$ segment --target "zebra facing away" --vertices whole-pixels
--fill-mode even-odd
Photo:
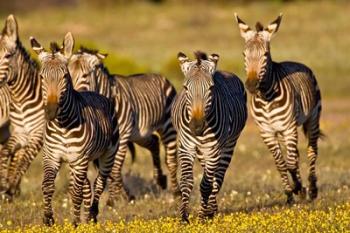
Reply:
[[[117,116],[114,110],[115,106],[114,102],[103,96],[93,92],[79,92],[74,89],[68,69],[68,60],[72,53],[73,46],[66,36],[61,50],[56,43],[51,43],[51,51],[46,51],[35,39],[31,37],[31,46],[38,56],[42,66],[40,70],[43,85],[42,89],[43,99],[47,121],[44,134],[43,157],[44,178],[42,184],[42,188],[44,199],[44,223],[51,226],[54,222],[53,213],[51,203],[55,187],[54,182],[62,161],[68,162],[70,169],[70,177],[69,192],[72,199],[74,217],[73,222],[76,226],[80,221],[80,208],[84,200],[85,222],[91,218],[96,222],[97,218],[99,198],[103,191],[114,162],[115,154],[118,149],[119,141],[119,133]],[[87,177],[88,162],[94,160],[100,170],[94,184],[94,192],[92,204],[91,199],[90,183]]]
[[[11,198],[16,191],[19,185],[21,177],[27,170],[32,161],[39,152],[42,146],[43,128],[45,122],[43,105],[41,93],[41,81],[37,71],[37,65],[30,57],[22,45],[18,35],[18,26],[16,20],[13,15],[9,15],[6,20],[4,28],[0,36],[0,57],[7,53],[8,63],[7,75],[2,75],[1,86],[7,87],[11,97],[10,105],[11,105],[9,116],[12,128],[11,136],[2,147],[0,153],[0,192]]]
[[[180,184],[180,188],[182,196],[182,202],[180,208],[180,214],[183,221],[188,222],[188,211],[189,199],[193,186],[193,164],[196,157],[198,158],[204,170],[200,186],[201,198],[201,208],[199,214],[199,218],[213,217],[217,210],[217,202],[216,197],[222,185],[227,167],[228,167],[238,138],[245,125],[247,117],[246,100],[246,95],[243,84],[238,77],[233,74],[215,70],[219,56],[215,54],[208,56],[201,52],[196,52],[196,60],[192,61],[183,53],[178,53],[178,58],[180,62],[182,71],[185,77],[183,88],[174,101],[172,112],[172,116],[173,122],[178,134],[177,147],[179,164],[181,172]]]
[[[270,50],[270,42],[271,38],[278,30],[282,18],[282,14],[274,21],[265,28],[259,21],[256,25],[256,31],[253,30],[236,15],[235,15],[241,34],[245,41],[244,55],[247,78],[245,83],[246,87],[252,95],[251,102],[251,111],[256,123],[259,127],[261,136],[264,142],[273,155],[278,170],[281,176],[288,203],[294,203],[293,193],[305,199],[306,194],[306,189],[303,187],[299,168],[299,154],[297,146],[298,137],[297,128],[301,124],[308,141],[309,177],[309,186],[308,193],[310,199],[315,199],[318,193],[315,166],[317,155],[317,141],[321,134],[319,124],[321,109],[321,95],[317,82],[313,73],[309,68],[302,64],[294,62],[285,62],[277,63],[272,60]],[[281,137],[286,146],[287,152],[286,161],[283,157],[278,138]],[[288,172],[289,172],[295,186],[291,186],[289,181]]]
[[[127,190],[123,186],[121,171],[125,156],[128,142],[133,142],[149,150],[152,154],[154,169],[154,179],[162,188],[166,188],[166,176],[162,174],[159,155],[159,141],[158,137],[154,132],[156,131],[165,147],[166,156],[165,161],[170,173],[171,188],[174,194],[179,194],[176,173],[177,168],[176,151],[176,132],[171,121],[171,105],[176,94],[176,90],[169,81],[162,76],[157,74],[144,74],[128,76],[115,75],[111,75],[103,63],[103,59],[107,56],[96,51],[82,48],[70,58],[69,67],[72,77],[75,89],[80,90],[88,90],[95,91],[107,97],[114,98],[119,107],[118,112],[118,118],[120,130],[120,145],[111,175],[111,182],[109,185],[109,191],[110,197],[108,203],[112,205],[117,194],[121,192],[130,197]]]

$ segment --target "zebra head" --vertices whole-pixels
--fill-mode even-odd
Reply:
[[[270,41],[273,35],[277,32],[282,18],[282,14],[279,15],[276,20],[275,20],[266,27],[265,27],[259,22],[256,23],[256,30],[252,30],[249,26],[240,19],[236,13],[235,17],[239,27],[241,36],[245,39],[245,48],[243,52],[245,60],[245,68],[247,75],[247,79],[245,83],[246,87],[250,93],[255,94],[267,80],[265,80],[269,69],[271,64]]]
[[[206,122],[205,118],[207,113],[211,106],[212,94],[212,88],[214,87],[214,83],[213,76],[216,70],[217,60],[218,62],[219,57],[217,54],[213,54],[208,57],[205,53],[201,52],[195,52],[196,60],[192,61],[183,53],[180,52],[178,55],[178,59],[180,63],[181,69],[185,77],[184,83],[183,84],[186,101],[186,105],[187,109],[190,119],[189,126],[192,132],[197,136],[202,135],[205,128]]]
[[[6,82],[13,81],[8,79],[11,77],[9,77],[8,72],[12,72],[17,70],[16,69],[12,67],[16,67],[17,66],[16,61],[17,63],[15,56],[14,55],[16,54],[19,42],[18,33],[18,25],[16,20],[14,16],[13,15],[9,15],[5,21],[5,25],[0,35],[0,56],[1,62],[0,69],[1,76],[0,81],[0,85],[2,85]],[[15,75],[11,75],[12,78]]]
[[[59,106],[63,106],[63,100],[67,98],[67,94],[70,90],[72,88],[71,79],[68,69],[68,60],[71,56],[74,45],[74,41],[70,39],[72,38],[71,33],[67,33],[64,40],[62,47],[59,47],[57,43],[51,43],[50,51],[45,50],[36,39],[32,37],[30,39],[31,45],[33,49],[38,55],[41,66],[39,73],[42,80],[42,89],[44,105],[47,120],[51,120],[55,119],[58,113]]]
[[[78,51],[78,52],[73,54],[69,62],[69,71],[71,75],[74,88],[80,91],[99,91],[95,89],[97,89],[96,80],[93,76],[97,67],[103,64],[103,60],[107,57],[107,54],[102,54],[96,50],[88,49],[82,46]]]

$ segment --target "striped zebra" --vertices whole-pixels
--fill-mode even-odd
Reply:
[[[222,185],[227,167],[228,167],[238,138],[245,125],[247,117],[246,100],[246,95],[243,84],[237,76],[228,72],[216,71],[216,67],[219,57],[216,53],[208,57],[203,52],[195,52],[196,60],[192,61],[183,53],[178,53],[178,59],[185,77],[183,88],[175,100],[173,105],[172,114],[173,123],[178,133],[177,149],[179,164],[181,170],[180,187],[182,198],[182,202],[180,208],[180,214],[183,221],[188,222],[188,207],[190,194],[193,188],[193,165],[195,158],[198,158],[204,170],[204,173],[200,184],[201,200],[201,208],[199,214],[199,218],[213,217],[217,210],[217,202],[216,197]]]
[[[43,128],[45,120],[41,91],[41,81],[38,74],[37,65],[31,58],[20,42],[18,34],[18,26],[16,20],[13,15],[9,15],[6,20],[4,28],[0,36],[0,58],[7,52],[9,61],[7,75],[3,76],[2,85],[6,85],[11,97],[9,118],[11,123],[12,129],[11,135],[0,151],[0,192],[6,194],[10,199],[16,191],[19,185],[21,177],[27,170],[32,161],[39,152],[42,146],[43,132]]]
[[[6,85],[1,87],[0,88],[0,146],[5,143],[8,139],[10,135],[10,122],[9,118],[10,98],[10,94],[8,89]],[[9,58],[10,54],[6,53],[2,55],[4,56],[0,59],[0,80],[5,80],[8,73]]]
[[[30,39],[33,50],[37,53],[42,66],[40,70],[43,85],[42,92],[46,118],[43,149],[43,160],[44,176],[42,184],[42,188],[44,199],[44,224],[49,225],[54,224],[53,212],[51,204],[55,186],[55,178],[63,161],[68,162],[70,169],[70,176],[69,191],[73,205],[74,225],[80,224],[80,213],[81,205],[84,204],[85,222],[92,218],[96,223],[97,219],[99,199],[104,189],[113,166],[115,154],[118,149],[119,141],[118,119],[114,109],[116,104],[107,98],[94,92],[79,92],[74,90],[71,77],[68,68],[68,60],[72,53],[73,45],[67,38],[67,34],[64,41],[62,51],[56,43],[51,43],[51,51],[46,51],[34,38]],[[91,189],[87,174],[89,161],[94,161],[99,169],[98,175],[95,181],[93,199],[91,204]]]
[[[79,52],[75,53],[70,60],[69,68],[72,75],[74,85],[77,90],[92,90],[110,98],[114,98],[119,107],[118,115],[120,130],[120,145],[111,175],[111,182],[109,186],[110,197],[108,203],[112,206],[115,199],[120,192],[125,196],[132,198],[123,184],[121,172],[126,152],[128,142],[133,142],[149,150],[152,154],[154,169],[154,179],[162,188],[166,188],[166,176],[162,174],[159,155],[159,141],[158,137],[154,132],[158,133],[162,142],[165,146],[166,156],[165,162],[170,172],[171,188],[175,195],[179,195],[176,173],[177,169],[176,148],[176,133],[171,121],[171,105],[176,93],[176,91],[169,81],[162,76],[157,74],[145,74],[133,75],[125,77],[120,75],[111,75],[103,63],[103,59],[107,56],[96,51],[82,48]]]
[[[277,31],[283,16],[280,14],[277,19],[265,27],[259,22],[256,25],[256,31],[253,30],[236,15],[235,15],[241,34],[245,41],[244,55],[247,78],[245,85],[248,90],[252,95],[251,102],[251,111],[256,123],[259,127],[261,136],[270,151],[273,155],[278,170],[281,176],[288,203],[294,203],[293,193],[305,199],[306,194],[306,190],[302,185],[299,167],[299,154],[297,146],[298,138],[297,127],[301,125],[308,140],[309,178],[309,188],[308,193],[310,199],[315,199],[318,193],[315,166],[317,155],[317,143],[318,139],[321,135],[319,124],[321,109],[321,94],[314,75],[311,69],[302,64],[294,62],[285,62],[277,63],[272,60],[270,50],[270,40]],[[281,147],[278,139],[281,138],[287,149],[286,161],[281,152]],[[295,185],[291,186],[288,176],[288,171]]]

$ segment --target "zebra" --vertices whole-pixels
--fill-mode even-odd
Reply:
[[[298,138],[297,127],[302,125],[305,134],[308,140],[309,179],[309,186],[308,195],[311,200],[315,199],[318,193],[316,172],[317,146],[318,138],[322,135],[319,125],[321,110],[321,94],[315,76],[310,68],[302,64],[294,62],[284,62],[278,63],[273,61],[271,57],[270,46],[270,41],[273,35],[278,31],[282,17],[282,13],[271,23],[266,28],[258,21],[256,25],[256,31],[253,30],[235,14],[235,17],[239,27],[241,36],[245,39],[244,55],[247,78],[245,85],[248,90],[252,95],[250,108],[254,119],[260,130],[260,135],[275,159],[275,163],[280,174],[287,199],[287,203],[290,204],[294,202],[293,194],[298,195],[303,199],[306,197],[306,189],[303,187],[299,167],[299,154],[297,146]],[[279,138],[282,138],[287,150],[287,155],[286,160],[283,158]],[[292,187],[289,181],[288,172],[290,173],[294,186]]]
[[[92,90],[110,98],[114,98],[118,104],[119,108],[118,116],[120,129],[120,145],[110,179],[109,190],[110,195],[108,204],[113,205],[115,198],[120,193],[130,199],[134,198],[123,185],[121,173],[126,151],[127,142],[133,142],[151,151],[154,165],[154,178],[159,186],[166,189],[166,176],[163,175],[161,168],[159,154],[159,140],[157,135],[152,132],[157,131],[162,142],[165,146],[166,156],[166,164],[170,172],[171,188],[175,196],[179,194],[177,179],[176,174],[177,169],[176,148],[176,133],[171,121],[171,105],[176,94],[176,90],[169,81],[162,76],[157,74],[142,74],[127,76],[115,75],[111,75],[104,65],[103,60],[107,55],[83,47],[71,57],[69,64],[69,68],[72,75],[74,87],[78,90]]]
[[[2,87],[0,87],[0,146],[7,141],[10,135],[10,122],[9,118],[10,98],[10,94],[8,89],[6,85]],[[9,58],[10,54],[6,52],[0,60],[0,80],[4,80],[8,74],[8,70]]]
[[[69,191],[73,205],[73,224],[77,225],[80,221],[80,208],[84,199],[86,223],[91,217],[96,223],[97,219],[99,198],[103,191],[113,166],[115,155],[119,145],[119,132],[117,115],[114,109],[115,103],[107,98],[94,92],[79,92],[74,90],[71,77],[68,68],[68,60],[72,53],[73,45],[68,33],[65,37],[62,49],[55,43],[51,43],[51,51],[46,51],[35,38],[31,37],[30,41],[33,49],[38,55],[39,60],[42,66],[39,73],[42,79],[42,92],[46,119],[43,149],[43,160],[44,176],[42,184],[42,188],[44,199],[44,224],[51,226],[54,222],[52,206],[51,207],[52,197],[55,189],[54,182],[62,161],[68,162],[70,169],[70,180]],[[90,183],[87,177],[88,162],[94,160],[100,170],[94,184],[94,191],[93,200],[90,208],[91,196]]]
[[[172,117],[173,123],[178,134],[177,149],[179,164],[181,172],[180,183],[181,197],[180,214],[183,221],[188,223],[188,209],[190,194],[193,188],[193,166],[196,156],[199,160],[204,170],[200,185],[201,199],[201,208],[199,214],[200,219],[211,218],[217,211],[217,204],[216,197],[222,185],[227,167],[229,166],[234,149],[238,139],[245,125],[247,117],[246,96],[243,84],[238,77],[231,73],[220,71],[216,71],[216,67],[219,57],[217,54],[213,54],[208,57],[204,52],[195,52],[196,60],[192,61],[184,54],[180,51],[178,58],[183,73],[185,77],[183,84],[183,88],[174,101],[172,111]]]
[[[10,200],[15,193],[19,186],[22,175],[26,172],[29,166],[41,149],[43,142],[43,130],[45,119],[41,91],[41,80],[38,74],[37,63],[32,60],[20,41],[18,34],[18,25],[14,15],[9,15],[6,20],[4,28],[0,36],[0,58],[6,53],[9,61],[8,66],[7,75],[2,75],[1,86],[6,86],[10,94],[10,108],[9,117],[12,129],[11,135],[1,149],[0,154],[0,192],[5,194]]]

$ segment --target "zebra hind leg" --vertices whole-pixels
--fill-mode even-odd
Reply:
[[[153,162],[154,174],[154,179],[157,185],[162,189],[166,189],[167,187],[167,178],[163,173],[161,166],[160,160],[159,141],[159,139],[157,135],[153,134],[149,137],[141,140],[136,141],[137,144],[143,147],[148,149],[151,153]]]
[[[175,197],[179,197],[182,195],[181,194],[177,178],[177,169],[178,167],[176,142],[177,136],[176,132],[170,120],[164,125],[163,129],[158,132],[161,136],[161,140],[165,148],[165,162],[167,166],[170,176],[170,183],[172,192]]]
[[[129,190],[125,186],[123,182],[122,175],[122,167],[124,163],[127,147],[128,138],[122,138],[124,139],[120,139],[120,142],[118,151],[116,155],[113,167],[108,180],[108,185],[109,197],[107,201],[107,205],[112,207],[116,204],[115,203],[120,196],[128,201],[132,201],[136,198],[130,194]]]
[[[317,180],[316,171],[316,162],[318,155],[318,140],[321,134],[319,126],[319,112],[318,115],[304,124],[304,129],[306,129],[306,133],[308,140],[308,148],[307,152],[309,163],[309,178],[308,176],[309,186],[308,193],[310,200],[313,200],[317,198],[318,194]]]

